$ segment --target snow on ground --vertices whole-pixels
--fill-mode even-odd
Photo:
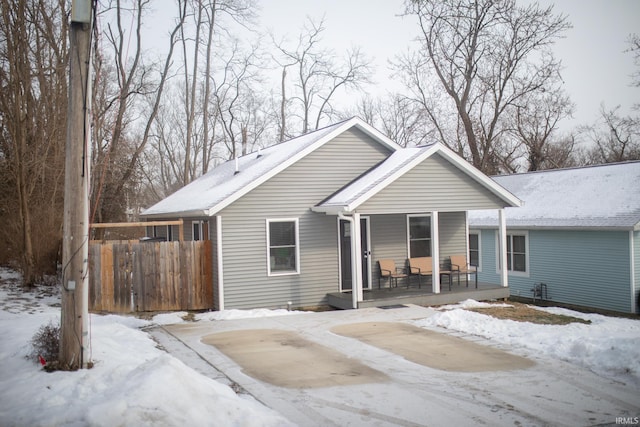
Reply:
[[[155,315],[151,321],[128,316],[106,315],[90,315],[91,359],[95,364],[94,368],[81,371],[45,373],[36,362],[25,357],[30,351],[29,341],[40,326],[51,322],[58,323],[60,316],[60,301],[55,288],[45,287],[24,294],[18,286],[20,275],[0,267],[0,426],[49,426],[54,425],[77,426],[167,426],[184,425],[281,426],[290,424],[285,418],[250,397],[236,394],[230,387],[200,374],[160,349],[142,328],[153,325],[185,322],[186,312]],[[640,321],[580,313],[550,307],[543,310],[591,320],[590,325],[576,323],[564,326],[540,325],[496,319],[462,309],[486,305],[470,300],[458,305],[446,306],[429,318],[416,321],[417,325],[429,328],[436,326],[482,336],[500,343],[559,358],[587,367],[600,375],[640,386]],[[194,315],[195,321],[205,322],[291,314],[285,310],[227,310]]]
[[[526,348],[534,354],[539,354],[556,358],[585,367],[602,376],[640,387],[640,320],[612,317],[595,314],[587,314],[554,307],[533,307],[543,311],[570,316],[591,321],[591,324],[573,323],[566,325],[544,325],[508,320],[501,320],[482,314],[463,309],[474,307],[485,307],[489,304],[469,300],[459,304],[441,307],[439,312],[431,317],[415,321],[416,325],[424,327],[441,327],[483,337],[513,347]]]
[[[30,340],[39,327],[51,321],[58,324],[60,316],[59,296],[53,295],[37,298],[38,292],[23,293],[18,286],[19,276],[0,268],[0,419],[0,426],[174,426],[180,425],[193,426],[215,425],[220,426],[281,426],[290,424],[285,418],[251,398],[238,395],[229,387],[197,373],[177,359],[159,349],[149,335],[139,329],[152,323],[132,317],[91,315],[90,327],[92,368],[73,372],[46,372],[34,361],[25,358],[30,351]]]

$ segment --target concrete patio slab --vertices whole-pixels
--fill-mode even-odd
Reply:
[[[293,331],[254,329],[247,330],[223,332],[204,336],[201,342],[214,346],[241,366],[244,373],[257,379],[277,386],[291,388],[311,388],[384,382],[389,380],[388,376],[336,350],[303,338]]]
[[[468,372],[505,371],[530,368],[536,364],[532,360],[488,346],[479,344],[460,338],[441,333],[431,331],[405,323],[393,322],[368,322],[342,325],[332,328],[330,332],[357,339],[366,343],[402,356],[408,360],[429,367],[445,371]]]

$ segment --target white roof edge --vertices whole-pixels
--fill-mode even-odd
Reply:
[[[369,190],[363,194],[347,206],[347,211],[350,212],[356,209],[376,194],[385,188],[425,159],[431,156],[437,149],[438,144],[437,143],[413,158],[400,168]]]
[[[367,134],[395,151],[399,150],[401,147],[358,117],[352,117],[341,124],[332,131],[328,133],[306,148],[269,171],[251,182],[243,188],[230,195],[219,203],[206,210],[211,217],[266,181],[306,156],[337,136],[350,128],[355,126]]]
[[[509,224],[507,221],[507,229],[514,230],[559,230],[582,231],[638,231],[637,227],[602,225],[597,226],[577,225],[560,225],[556,226],[550,225],[515,224]],[[473,229],[494,230],[498,228],[497,224],[493,225],[487,224],[474,225],[473,223],[469,223],[469,229]]]
[[[354,125],[364,132],[366,134],[377,140],[395,151],[402,149],[402,147],[398,144],[372,126],[367,123],[363,120],[358,117],[353,117],[347,122],[353,122],[352,126]]]
[[[513,206],[511,207],[519,207],[523,205],[523,201],[508,191],[489,177],[484,174],[472,165],[450,149],[441,143],[437,143],[438,151],[444,155],[448,159],[457,165],[465,172],[499,197]]]
[[[404,165],[377,185],[370,189],[344,208],[344,211],[351,212],[410,170],[416,165],[438,152],[442,154],[462,170],[476,180],[483,186],[514,207],[519,207],[524,204],[521,200],[474,167],[468,162],[447,147],[443,144],[437,142]]]
[[[147,214],[141,213],[139,217],[146,219],[154,219],[171,217],[172,218],[176,217],[181,218],[187,218],[206,217],[211,216],[207,210],[189,210],[191,211],[186,211],[166,213],[155,213]]]

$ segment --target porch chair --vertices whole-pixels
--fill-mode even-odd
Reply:
[[[403,278],[407,280],[407,288],[408,286],[408,277],[404,268],[396,267],[394,259],[382,259],[378,261],[380,273],[378,277],[378,281],[379,289],[381,288],[381,278],[388,279],[389,281],[389,288],[391,288],[392,280],[396,281],[395,282],[395,287],[399,286],[398,285],[398,279]]]
[[[451,255],[450,258],[451,266],[451,270],[458,274],[458,285],[460,282],[460,274],[464,274],[466,282],[467,288],[469,284],[468,278],[469,274],[473,274],[475,277],[475,288],[477,289],[478,285],[477,276],[477,266],[468,263],[466,255]]]
[[[421,278],[424,276],[432,276],[433,274],[432,257],[417,257],[415,258],[409,258],[409,276],[418,276],[419,288],[421,287]]]

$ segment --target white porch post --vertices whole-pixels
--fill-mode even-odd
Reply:
[[[439,269],[440,265],[439,242],[439,212],[434,210],[431,214],[431,228],[432,250],[432,269],[433,273],[432,278],[433,289],[433,293],[440,294],[440,278]]]
[[[499,213],[499,251],[500,267],[501,285],[504,287],[508,287],[508,281],[507,258],[507,242],[506,223],[505,210],[500,208]]]
[[[355,267],[355,273],[353,283],[353,291],[357,298],[357,302],[363,301],[363,288],[362,265],[362,254],[361,235],[362,231],[361,228],[360,213],[353,213],[353,228],[352,239],[355,243],[353,257],[353,264]]]
[[[220,215],[215,216],[216,220],[216,238],[217,260],[217,270],[218,292],[218,308],[220,311],[224,310],[224,303],[223,262],[222,237],[222,216]]]

